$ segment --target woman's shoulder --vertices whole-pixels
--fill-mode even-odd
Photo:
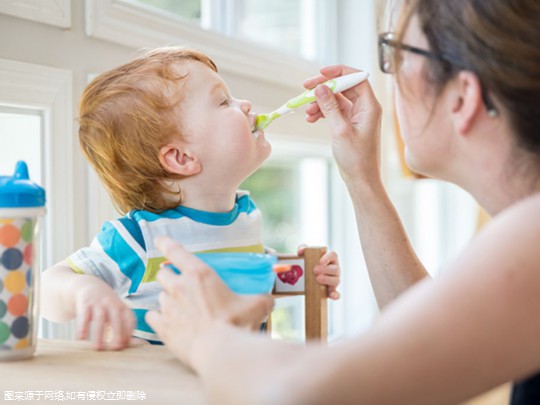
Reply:
[[[519,264],[531,268],[540,268],[540,193],[520,200],[502,211],[490,220],[478,234],[471,246],[477,255],[487,255],[497,263]]]
[[[513,204],[496,215],[488,224],[493,227],[511,230],[515,228],[517,232],[521,229],[523,231],[536,229],[540,230],[540,193],[536,193]]]

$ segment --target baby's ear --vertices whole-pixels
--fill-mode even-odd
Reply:
[[[178,174],[185,176],[189,176],[197,174],[201,171],[201,166],[199,161],[195,155],[181,145],[176,143],[171,143],[164,146],[160,149],[159,158],[160,162],[167,172]]]

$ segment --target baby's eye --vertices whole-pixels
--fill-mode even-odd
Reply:
[[[221,103],[220,105],[223,106],[228,106],[230,104],[230,100],[228,99],[224,99]]]

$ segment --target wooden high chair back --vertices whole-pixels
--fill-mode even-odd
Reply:
[[[304,256],[278,254],[278,264],[291,265],[291,269],[285,272],[279,273],[272,294],[276,298],[301,295],[305,297],[305,330],[306,340],[317,340],[323,342],[327,342],[327,287],[317,283],[315,275],[313,271],[315,266],[319,263],[320,258],[326,253],[326,247],[309,247],[305,249]],[[267,325],[267,329],[270,334],[271,331],[270,316]]]

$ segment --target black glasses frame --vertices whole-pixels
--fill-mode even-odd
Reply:
[[[458,62],[447,56],[442,54],[438,54],[427,50],[408,45],[394,39],[394,34],[391,32],[380,33],[378,37],[378,46],[379,66],[382,72],[388,74],[393,74],[396,72],[390,66],[391,61],[385,60],[384,46],[388,46],[399,50],[403,50],[423,56],[432,59],[440,61],[449,65],[460,66]],[[497,111],[484,85],[482,85],[482,98],[488,112],[492,116],[497,116]]]
[[[436,60],[443,61],[450,64],[455,64],[448,57],[438,54],[432,52],[427,50],[404,44],[399,41],[393,39],[395,35],[391,32],[380,33],[378,37],[379,67],[383,73],[391,74],[396,73],[388,67],[384,55],[385,55],[383,47],[386,45],[400,50],[403,50]]]

